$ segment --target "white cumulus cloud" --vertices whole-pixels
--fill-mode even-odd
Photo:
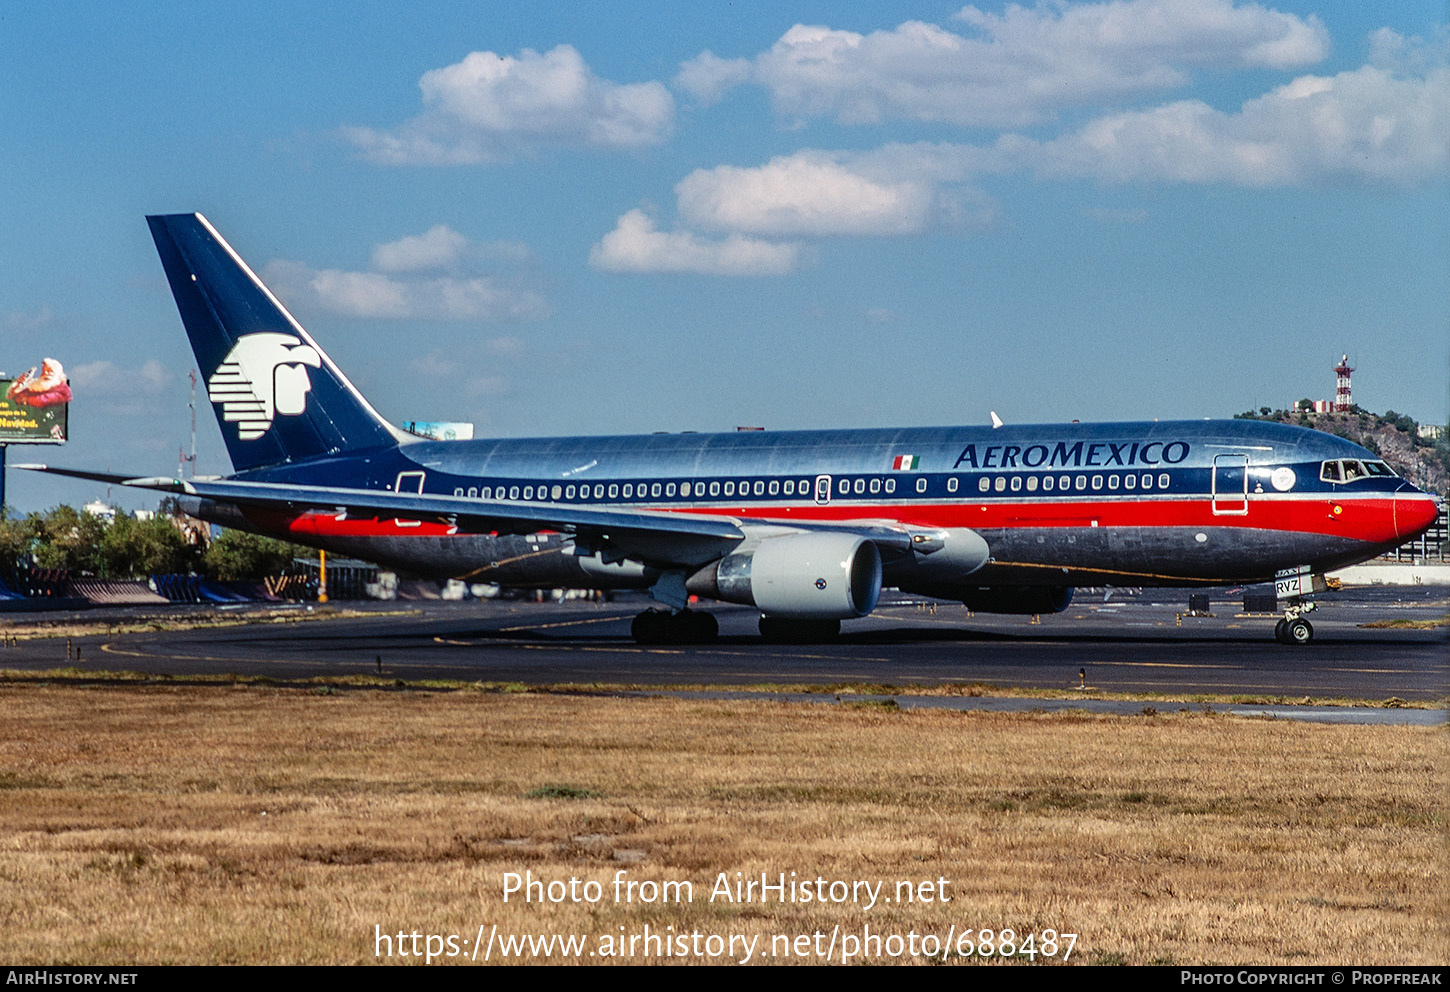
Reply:
[[[1071,134],[1041,143],[1018,137],[1003,138],[998,147],[1019,167],[1057,176],[1088,176],[1110,181],[1224,182],[1246,186],[1320,185],[1348,180],[1412,185],[1445,175],[1450,164],[1450,70],[1442,66],[1415,80],[1375,67],[1367,66],[1330,77],[1304,76],[1244,104],[1237,113],[1225,113],[1196,100],[1100,117]]]
[[[421,235],[406,236],[396,241],[377,245],[372,254],[372,263],[375,269],[387,272],[408,272],[447,268],[460,260],[469,243],[468,239],[445,225],[437,225]]]
[[[703,102],[717,101],[730,87],[749,81],[769,88],[779,114],[794,118],[831,116],[844,123],[873,123],[902,119],[975,126],[1016,127],[1053,119],[1061,109],[1137,97],[1185,85],[1193,69],[1296,68],[1319,62],[1328,53],[1328,34],[1320,21],[1227,0],[1117,0],[1094,4],[1040,3],[1032,8],[1011,5],[1000,15],[965,6],[956,17],[965,34],[919,20],[867,34],[797,23],[768,50],[748,59],[723,59],[708,51],[683,64],[674,82]]]
[[[980,192],[961,185],[982,155],[970,146],[918,144],[892,145],[869,152],[829,152],[809,149],[754,167],[723,166],[695,171],[676,185],[679,212],[686,221],[698,227],[774,236],[891,235],[915,234],[933,228],[981,228],[994,222],[997,208]]]
[[[725,166],[695,171],[676,185],[679,212],[689,222],[703,227],[770,235],[875,234],[904,234],[923,229],[932,200],[930,186],[913,180],[875,181],[818,152],[805,152],[773,159],[764,166],[748,168]]]
[[[488,322],[545,319],[553,312],[543,295],[511,278],[467,270],[475,257],[498,257],[486,246],[475,246],[464,236],[441,224],[426,232],[375,246],[372,256],[372,271],[316,269],[295,261],[274,260],[263,269],[263,278],[282,300],[301,309],[312,308],[362,319],[412,319],[469,322]],[[514,253],[520,246],[505,242]]]
[[[590,252],[590,264],[598,269],[615,272],[656,273],[666,272],[737,276],[781,275],[794,270],[799,256],[798,245],[776,243],[735,234],[719,240],[707,239],[688,231],[664,232],[657,230],[652,219],[637,208],[620,217],[614,230],[605,235]]]
[[[674,101],[668,90],[658,81],[622,85],[595,75],[575,48],[562,44],[543,54],[527,49],[514,56],[485,51],[471,53],[460,62],[424,73],[419,82],[425,110],[393,131],[351,126],[342,130],[345,137],[372,159],[389,164],[464,164],[503,160],[549,145],[622,150],[661,143],[669,134],[674,121]]]

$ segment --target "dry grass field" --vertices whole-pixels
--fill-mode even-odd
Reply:
[[[330,963],[407,962],[434,948],[437,964],[479,959],[519,961],[496,941],[521,934],[583,935],[582,950],[549,959],[624,960],[736,961],[753,935],[752,961],[838,961],[852,936],[878,935],[857,950],[878,960],[955,960],[962,930],[1013,928],[1017,935],[1077,934],[1069,963],[1443,963],[1449,960],[1446,729],[1344,726],[1230,718],[1203,711],[1125,717],[901,711],[879,705],[839,706],[417,690],[133,685],[90,688],[0,683],[0,960],[15,963]],[[876,883],[886,899],[906,880],[920,901],[738,903],[709,898],[719,875]],[[508,872],[551,882],[600,882],[598,901],[565,901],[503,899]],[[692,901],[616,902],[613,881],[693,883]]]

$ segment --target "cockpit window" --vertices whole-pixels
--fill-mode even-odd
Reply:
[[[1385,462],[1378,460],[1364,461],[1356,459],[1328,460],[1321,464],[1321,481],[1335,483],[1347,483],[1369,477],[1395,477],[1395,473]]]

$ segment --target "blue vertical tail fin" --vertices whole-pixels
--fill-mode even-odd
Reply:
[[[334,453],[396,445],[404,436],[386,422],[206,219],[199,214],[151,216],[147,219],[235,469],[245,471]]]

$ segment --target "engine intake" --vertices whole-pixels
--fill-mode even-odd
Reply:
[[[881,591],[882,565],[879,549],[870,541],[856,535],[832,532],[792,534],[766,538],[751,550],[734,553],[692,575],[685,585],[689,592],[729,602],[755,606],[768,615],[800,619],[846,619],[866,616],[875,608]]]

